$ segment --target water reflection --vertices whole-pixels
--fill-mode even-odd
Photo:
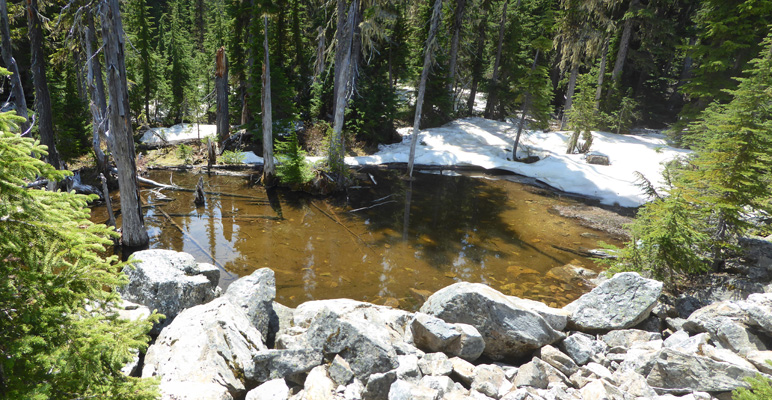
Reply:
[[[383,172],[376,174],[378,184],[349,190],[344,196],[328,199],[296,194],[279,189],[266,191],[260,187],[250,187],[248,179],[224,176],[204,177],[207,195],[204,207],[194,207],[191,193],[163,191],[173,201],[164,201],[157,191],[143,190],[142,194],[149,207],[144,209],[153,248],[163,248],[189,252],[201,262],[214,263],[224,270],[222,282],[225,287],[235,279],[262,267],[270,267],[276,272],[278,301],[291,306],[310,299],[343,297],[391,304],[410,309],[419,306],[420,298],[414,294],[431,292],[460,280],[486,283],[509,294],[541,300],[558,305],[568,303],[585,289],[545,278],[547,270],[573,262],[594,269],[592,261],[578,257],[569,250],[596,247],[598,240],[614,243],[613,239],[597,232],[583,235],[588,230],[550,212],[552,206],[574,202],[538,194],[524,185],[490,179],[419,174],[414,182],[400,179],[398,174]],[[193,188],[199,176],[176,173],[172,178],[177,185]],[[170,180],[169,173],[154,172],[150,178],[159,181]],[[105,221],[105,210],[94,209],[94,221]]]

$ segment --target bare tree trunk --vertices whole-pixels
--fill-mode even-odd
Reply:
[[[104,50],[109,92],[109,108],[110,138],[118,171],[122,219],[122,241],[125,246],[132,247],[144,247],[150,242],[144,225],[137,182],[135,158],[135,151],[130,120],[124,51],[124,34],[118,0],[106,0],[101,3],[102,23]]]
[[[85,35],[84,39],[86,50],[87,84],[90,101],[90,109],[92,116],[92,146],[94,151],[98,169],[106,176],[108,161],[106,156],[101,148],[101,140],[104,135],[106,128],[105,114],[106,110],[106,102],[104,94],[104,85],[102,81],[102,72],[98,54],[94,53],[97,42],[94,27],[92,9],[86,13],[86,26],[84,30]]]
[[[249,111],[248,100],[249,102],[249,92],[251,88],[251,78],[250,73],[254,65],[254,56],[251,45],[247,45],[247,64],[245,70],[245,78],[241,86],[241,97],[242,101],[241,120],[240,119],[241,125],[245,125],[252,121],[252,117]],[[253,35],[254,33],[252,27],[253,22],[252,18],[249,18],[246,23],[247,35],[246,43],[251,44],[253,40]],[[251,16],[251,12],[254,8],[254,0],[251,0],[249,9]]]
[[[518,161],[517,151],[521,135],[524,125],[527,114],[530,108],[531,94],[530,92],[526,92],[524,98],[521,116],[520,120],[519,120],[517,133],[514,142],[513,146],[513,150],[512,161]],[[537,48],[531,68],[531,72],[535,71],[538,61],[540,52]]]
[[[478,86],[482,73],[482,63],[485,41],[485,14],[488,10],[483,5],[483,12],[481,16],[482,20],[478,26],[478,37],[475,45],[476,49],[475,55],[472,64],[472,79],[469,98],[467,100],[467,106],[469,115],[472,115],[474,111],[474,105]]]
[[[460,37],[463,21],[463,17],[465,9],[466,0],[456,0],[456,6],[454,14],[453,33],[451,44],[449,66],[449,83],[448,92],[454,92],[456,85],[456,75],[458,52]]]
[[[600,100],[602,93],[602,89],[606,67],[608,51],[609,40],[608,36],[604,42],[603,51],[599,71],[595,99],[595,109],[598,110],[600,105]]]
[[[322,73],[324,72],[325,64],[325,60],[326,38],[325,31],[324,27],[318,27],[318,42],[316,54],[316,59],[313,78],[314,82],[318,82]]]
[[[45,65],[46,61],[43,50],[43,36],[37,0],[27,0],[28,27],[28,35],[30,40],[32,63],[31,67],[35,89],[35,110],[38,116],[39,131],[41,143],[48,147],[48,152],[47,161],[57,169],[61,169],[61,161],[55,145],[50,97],[46,78]]]
[[[425,90],[432,61],[432,51],[434,44],[436,34],[441,16],[442,6],[442,0],[435,0],[431,21],[429,34],[426,42],[423,67],[416,102],[416,109],[412,134],[411,137],[411,145],[408,163],[408,176],[412,177],[414,161],[418,138],[423,102],[425,94]]]
[[[329,152],[329,164],[333,171],[337,173],[338,184],[342,184],[345,146],[342,130],[344,122],[344,113],[347,105],[349,84],[352,77],[351,64],[353,41],[354,25],[358,0],[353,0],[344,23],[338,26],[336,36],[336,55],[335,78],[336,85],[335,92],[334,123]],[[339,0],[338,5],[339,9],[343,0]],[[340,14],[338,18],[340,24],[341,18]]]
[[[229,88],[228,87],[228,64],[227,57],[224,46],[217,50],[216,59],[215,84],[217,108],[216,119],[216,127],[218,140],[221,144],[229,137],[229,120],[228,97]]]
[[[262,121],[263,143],[263,158],[264,162],[263,173],[263,181],[264,185],[269,186],[273,184],[275,169],[273,154],[272,123],[271,88],[269,55],[268,36],[268,20],[267,15],[264,15],[264,53],[262,99]]]
[[[502,12],[499,30],[497,49],[492,76],[491,83],[489,89],[488,99],[486,105],[486,109],[484,113],[485,118],[496,118],[498,113],[493,109],[498,108],[498,87],[499,72],[506,22],[506,17],[508,2],[508,0],[504,0],[502,8]]]
[[[21,131],[26,132],[29,128],[30,124],[28,118],[27,106],[23,88],[21,82],[18,66],[12,55],[12,48],[6,0],[0,0],[0,33],[2,36],[2,55],[3,61],[7,69],[12,73],[11,78],[11,89],[16,105],[16,110],[18,115],[25,118],[25,122],[20,124]]]
[[[623,31],[618,50],[613,71],[612,69],[611,84],[607,92],[607,98],[610,98],[613,90],[619,83],[626,59],[627,54],[629,47],[633,24],[633,18],[626,19],[623,27]],[[637,6],[638,2],[637,0],[632,0],[629,7],[628,11],[632,10]]]
[[[568,119],[568,114],[571,109],[572,105],[572,99],[574,94],[578,72],[578,65],[573,65],[571,70],[568,87],[566,95],[566,99],[564,105],[563,114],[560,127],[561,131],[565,129]]]
[[[344,37],[346,33],[345,25],[346,23],[346,0],[337,0],[336,5],[337,13],[337,17],[335,39],[335,47],[336,45],[335,57],[333,91],[333,110],[337,110],[337,103],[339,95],[338,90],[340,83],[341,75],[344,73],[342,67],[344,55],[348,52],[350,53],[350,50],[337,49],[346,41]]]

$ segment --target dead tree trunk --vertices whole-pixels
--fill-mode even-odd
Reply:
[[[336,43],[336,58],[335,77],[336,86],[335,91],[334,123],[332,136],[330,141],[329,156],[329,166],[337,175],[338,184],[342,184],[344,165],[345,142],[342,132],[344,121],[344,113],[347,105],[349,88],[352,75],[351,65],[354,26],[358,0],[353,0],[344,23],[338,26],[339,31],[336,36],[340,41]]]
[[[483,3],[483,12],[480,18],[482,18],[478,26],[478,33],[477,40],[475,44],[476,50],[472,65],[472,79],[469,98],[467,100],[467,107],[470,116],[474,113],[474,105],[478,87],[479,81],[482,77],[483,61],[485,42],[486,23],[485,18],[486,18],[485,13],[487,12],[486,3]]]
[[[113,143],[112,147],[117,168],[120,193],[122,220],[122,240],[124,245],[130,247],[143,247],[147,245],[149,240],[144,224],[141,208],[136,174],[135,151],[130,120],[124,51],[124,34],[118,0],[106,0],[101,3],[102,24],[106,70],[108,79],[110,139]]]
[[[28,35],[30,40],[31,52],[31,68],[35,90],[35,110],[37,114],[40,138],[42,144],[48,146],[48,151],[47,162],[57,169],[61,169],[61,163],[59,155],[55,146],[50,95],[47,83],[45,68],[46,60],[43,49],[43,35],[37,0],[26,0],[27,4],[28,30]]]
[[[621,78],[621,74],[623,70],[630,42],[633,24],[633,18],[627,18],[624,23],[623,31],[618,50],[615,62],[614,69],[612,70],[611,83],[607,92],[607,98],[610,98],[612,93],[613,89],[617,87]],[[629,7],[628,11],[633,11],[638,4],[638,0],[632,0]]]
[[[466,0],[457,0],[454,14],[453,33],[451,44],[449,66],[448,75],[449,73],[449,84],[448,91],[452,93],[455,89],[456,85],[456,74],[458,51],[463,20],[464,11],[466,3]]]
[[[574,64],[572,67],[569,79],[569,83],[567,91],[563,110],[563,114],[560,127],[561,130],[564,130],[567,124],[568,120],[568,113],[570,112],[572,105],[572,99],[574,94],[578,72],[578,65]]]
[[[324,72],[325,64],[325,58],[326,40],[325,31],[324,27],[318,27],[318,42],[316,54],[316,58],[314,70],[314,75],[313,79],[314,83],[318,82],[322,73]]]
[[[518,161],[517,151],[521,135],[524,125],[526,117],[530,108],[531,96],[531,92],[526,92],[524,98],[522,109],[521,117],[519,121],[517,133],[514,142],[513,146],[513,150],[512,161]],[[531,69],[532,74],[536,69],[540,52],[537,48],[534,58]]]
[[[505,31],[508,0],[503,2],[501,19],[500,23],[496,55],[489,89],[489,93],[484,114],[485,118],[499,118],[499,113],[495,111],[498,107],[498,85],[499,73],[502,51]]]
[[[106,124],[105,116],[106,108],[106,102],[104,94],[104,84],[102,80],[102,72],[98,54],[95,53],[96,42],[96,33],[94,30],[93,15],[91,10],[86,13],[87,25],[84,30],[85,36],[84,40],[86,49],[87,86],[87,90],[90,100],[90,109],[92,116],[92,146],[94,151],[98,170],[107,175],[107,166],[108,160],[101,148],[101,139],[105,136]]]
[[[608,54],[608,47],[610,38],[607,37],[604,42],[604,46],[602,52],[602,56],[598,76],[596,92],[595,97],[595,108],[597,111],[600,107],[600,100],[602,93],[602,89],[606,67],[607,58]]]
[[[12,48],[6,0],[0,0],[0,33],[2,36],[2,55],[3,61],[6,67],[12,74],[10,78],[13,97],[16,103],[16,110],[18,115],[25,118],[25,122],[20,124],[21,131],[26,132],[29,128],[30,124],[28,120],[28,115],[26,101],[20,77],[18,66],[12,55]]]
[[[275,169],[273,154],[272,121],[271,88],[268,37],[268,20],[267,15],[264,15],[264,58],[262,84],[262,120],[263,142],[263,158],[264,164],[262,176],[264,185],[269,186],[273,184]]]
[[[425,90],[432,61],[432,52],[441,14],[442,4],[442,0],[435,0],[431,21],[429,34],[426,42],[425,49],[423,68],[416,100],[416,110],[414,120],[413,130],[411,136],[411,145],[408,164],[408,176],[412,177],[413,168],[418,138],[423,102],[425,94]]]
[[[216,119],[216,127],[218,140],[221,144],[229,137],[229,123],[228,94],[229,90],[228,85],[228,71],[227,56],[225,52],[225,48],[222,47],[217,50],[216,59],[216,65],[215,80],[217,108]]]

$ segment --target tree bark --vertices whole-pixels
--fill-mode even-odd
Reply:
[[[504,0],[502,8],[502,12],[499,30],[497,49],[492,76],[491,83],[489,89],[489,93],[486,105],[486,109],[484,114],[485,118],[497,118],[498,114],[495,109],[499,108],[497,103],[499,71],[506,23],[506,17],[508,2],[508,0]]]
[[[344,120],[344,114],[348,99],[347,92],[352,75],[351,70],[351,65],[354,25],[358,0],[353,0],[344,23],[338,26],[336,36],[336,55],[335,78],[336,85],[335,92],[334,123],[329,152],[329,164],[333,172],[337,173],[337,180],[340,185],[343,181],[344,157],[345,144],[342,132]],[[338,0],[339,14],[342,1]],[[337,17],[340,24],[341,15]]]
[[[629,47],[633,24],[633,18],[626,19],[623,27],[623,31],[618,50],[613,71],[612,69],[611,84],[607,92],[607,98],[610,98],[613,90],[619,83],[624,66]],[[629,7],[629,11],[632,11],[637,6],[638,2],[637,0],[632,0]]]
[[[578,65],[573,65],[571,70],[568,87],[566,95],[560,129],[564,131],[568,120],[568,114],[571,109],[572,105],[572,99],[574,94],[578,72]]]
[[[481,80],[482,70],[483,54],[485,42],[485,25],[486,27],[485,15],[487,12],[486,2],[482,5],[483,11],[481,17],[482,19],[478,26],[478,36],[475,44],[476,50],[472,64],[472,79],[469,98],[467,100],[467,106],[469,115],[472,115],[474,111],[474,105],[480,78]]]
[[[130,247],[144,247],[150,242],[144,224],[137,182],[135,158],[135,151],[130,120],[126,74],[124,51],[124,34],[118,0],[105,0],[101,5],[104,50],[109,92],[109,110],[110,138],[118,171],[122,220],[122,240],[124,245]]]
[[[217,50],[216,59],[215,84],[217,108],[216,119],[216,126],[218,141],[221,143],[227,139],[229,135],[229,120],[228,97],[229,90],[228,85],[228,61],[224,46]]]
[[[0,33],[2,36],[2,55],[3,61],[6,67],[12,74],[10,78],[11,82],[11,88],[14,99],[16,103],[16,110],[18,115],[26,119],[20,125],[21,131],[26,132],[29,128],[30,124],[28,120],[28,114],[26,100],[21,82],[18,66],[12,55],[12,47],[10,33],[10,27],[8,17],[7,4],[6,0],[0,0]]]
[[[322,73],[324,72],[325,64],[326,37],[324,27],[318,27],[318,42],[316,54],[316,59],[313,78],[314,82],[318,82]]]
[[[104,84],[102,80],[102,72],[98,54],[95,53],[96,42],[96,33],[94,27],[92,9],[86,13],[86,26],[84,30],[85,36],[84,40],[86,49],[87,85],[87,90],[90,101],[89,107],[92,115],[92,144],[98,169],[106,176],[108,160],[101,148],[101,143],[102,139],[105,135],[106,125],[105,117],[106,109],[106,103],[104,91]]]
[[[418,138],[423,102],[425,94],[425,90],[429,72],[431,68],[432,58],[432,51],[441,15],[442,5],[442,0],[435,0],[431,21],[429,34],[426,42],[423,66],[416,102],[416,110],[414,120],[413,130],[411,136],[411,145],[408,164],[408,176],[412,177],[414,161]]]
[[[608,36],[604,42],[603,51],[599,71],[595,99],[595,109],[598,110],[600,105],[600,100],[602,93],[602,89],[606,67],[608,51],[609,40]]]
[[[43,49],[43,35],[37,0],[26,0],[27,4],[28,30],[28,35],[30,40],[31,52],[31,68],[35,89],[35,108],[38,118],[39,131],[41,143],[48,147],[48,151],[47,162],[57,169],[61,169],[61,162],[55,144],[50,96],[46,78],[45,65],[46,61]]]
[[[263,183],[267,186],[272,185],[275,173],[275,168],[273,154],[272,123],[271,86],[268,38],[268,20],[267,15],[264,15],[264,53],[262,99],[262,121],[263,143],[263,158],[264,162],[263,173]]]
[[[449,66],[449,84],[448,91],[452,93],[455,89],[456,85],[456,75],[458,52],[460,37],[463,21],[463,17],[465,9],[466,0],[456,0],[456,7],[454,12],[453,33],[451,44]]]
[[[335,53],[335,57],[333,91],[333,110],[337,110],[337,102],[339,97],[338,90],[340,86],[340,80],[343,73],[342,65],[344,61],[343,58],[348,51],[349,54],[351,50],[339,49],[345,41],[344,35],[346,34],[346,0],[337,0],[336,4],[337,16],[335,38],[335,44],[336,48]]]
[[[514,142],[513,146],[513,150],[512,161],[518,161],[517,151],[521,135],[529,108],[530,108],[531,94],[530,92],[526,92],[524,98],[523,105],[521,113],[521,117],[518,124],[518,128],[516,136]],[[540,54],[540,52],[537,48],[531,68],[531,72],[535,71],[538,62],[538,58]]]

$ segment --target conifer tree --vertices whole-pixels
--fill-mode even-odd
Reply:
[[[128,377],[120,369],[133,358],[136,352],[147,347],[149,330],[154,319],[131,322],[119,319],[111,310],[119,300],[115,287],[125,283],[125,276],[118,274],[121,266],[115,256],[105,259],[100,256],[115,234],[110,227],[90,223],[87,203],[92,197],[63,192],[54,192],[24,188],[29,181],[39,176],[54,180],[60,180],[71,173],[58,170],[31,155],[44,156],[47,149],[34,140],[11,133],[22,119],[9,112],[0,114],[0,211],[4,217],[0,220],[0,397],[35,399],[91,398],[151,399],[157,396],[154,381]]]

